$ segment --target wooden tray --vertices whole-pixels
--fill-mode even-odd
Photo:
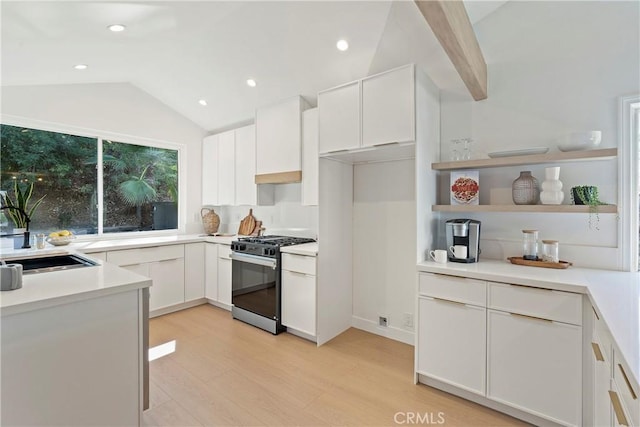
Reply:
[[[570,262],[560,260],[558,263],[544,261],[538,260],[537,261],[531,260],[526,260],[521,257],[508,257],[507,259],[513,264],[529,266],[538,267],[560,269],[566,269],[573,264]]]

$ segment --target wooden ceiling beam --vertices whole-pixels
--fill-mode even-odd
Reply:
[[[465,8],[461,0],[414,0],[418,7],[456,69],[475,101],[487,99],[487,67],[475,34]]]

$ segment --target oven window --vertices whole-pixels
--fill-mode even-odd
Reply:
[[[277,274],[275,269],[269,267],[236,260],[232,260],[232,303],[237,307],[271,319],[277,318],[277,304],[279,288],[276,285]]]

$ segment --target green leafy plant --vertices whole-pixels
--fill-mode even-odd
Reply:
[[[4,206],[18,208],[27,213],[28,218],[24,213],[14,209],[7,209],[6,213],[12,221],[16,228],[26,228],[30,218],[32,218],[35,211],[47,195],[43,196],[30,206],[30,200],[32,196],[35,182],[28,185],[25,191],[21,189],[16,179],[13,190],[15,199],[11,198],[8,193],[3,194],[2,201]]]
[[[571,196],[573,204],[578,205],[589,205],[589,228],[594,228],[599,231],[599,213],[598,206],[607,204],[599,200],[599,194],[597,186],[576,186],[571,188]]]

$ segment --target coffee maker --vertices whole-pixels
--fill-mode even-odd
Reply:
[[[467,250],[467,258],[455,258],[449,249],[449,261],[463,263],[473,263],[478,261],[480,250],[479,246],[480,238],[480,221],[469,219],[454,219],[446,221],[446,234],[447,248],[458,245],[466,246]]]

